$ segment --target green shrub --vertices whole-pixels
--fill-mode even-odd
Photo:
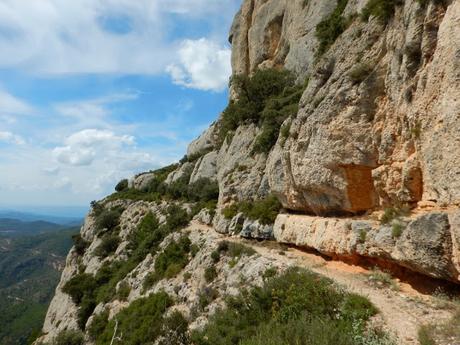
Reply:
[[[243,290],[239,296],[227,298],[226,308],[216,312],[202,331],[193,332],[192,340],[195,345],[209,345],[213,344],[226,345],[252,344],[289,345],[307,344],[336,345],[356,345],[355,336],[364,334],[366,330],[365,323],[368,318],[376,313],[376,309],[364,299],[338,291],[333,287],[332,282],[313,273],[295,268],[291,268],[278,277],[267,279],[262,287],[255,287],[249,290]]]
[[[120,284],[117,290],[116,297],[118,300],[122,301],[126,301],[128,298],[131,291],[131,286],[125,281],[121,283]]]
[[[172,299],[164,292],[159,292],[148,297],[136,300],[127,307],[117,314],[116,318],[112,319],[99,334],[96,338],[96,345],[109,345],[114,335],[115,324],[118,320],[118,326],[117,333],[115,337],[123,335],[123,340],[116,340],[113,345],[130,344],[137,345],[154,343],[157,338],[163,333],[164,313],[173,303]]]
[[[241,202],[239,205],[239,210],[243,213],[245,217],[254,220],[259,220],[260,223],[265,225],[274,223],[276,218],[279,213],[281,209],[281,204],[278,200],[274,195],[270,195],[265,198],[252,202]]]
[[[317,54],[319,56],[323,55],[342,33],[345,31],[349,24],[347,20],[342,15],[343,12],[349,0],[338,0],[337,6],[331,14],[325,19],[318,24],[316,28],[316,36],[319,41],[319,46]]]
[[[111,210],[104,209],[97,217],[95,221],[96,228],[100,231],[106,229],[106,230],[111,231],[116,228],[119,224],[120,219],[122,211],[121,209],[117,208],[113,209],[109,209]]]
[[[218,199],[219,193],[219,188],[217,182],[213,181],[208,178],[201,178],[188,186],[188,200],[195,202],[206,202]]]
[[[216,263],[220,261],[220,252],[217,250],[216,250],[211,253],[211,258],[214,263]]]
[[[423,325],[418,330],[418,340],[420,344],[421,345],[435,345],[437,344],[432,335],[433,331],[431,326]]]
[[[256,71],[251,78],[241,75],[233,77],[232,84],[237,91],[239,97],[237,101],[231,102],[224,111],[220,122],[219,135],[221,141],[223,142],[226,136],[231,133],[244,123],[254,123],[262,128],[262,132],[256,141],[254,148],[254,152],[268,152],[275,143],[278,136],[281,125],[287,117],[296,115],[299,101],[303,91],[306,85],[295,85],[295,79],[292,73],[285,70],[267,69]]]
[[[167,212],[168,215],[166,221],[166,228],[170,231],[175,231],[185,227],[189,224],[190,218],[186,210],[179,206],[175,205],[172,205],[168,207]]]
[[[198,297],[198,307],[200,311],[204,311],[205,308],[211,303],[219,297],[219,294],[217,290],[213,288],[209,287],[205,287],[199,292]]]
[[[238,243],[231,242],[225,241],[223,241],[218,244],[217,252],[225,255],[231,258],[238,258],[244,256],[251,256],[257,253],[256,252],[253,248],[252,248],[242,244]]]
[[[68,330],[64,330],[66,331],[61,331],[53,341],[53,345],[83,345],[84,341],[84,337],[82,333],[78,331]]]
[[[84,273],[81,274],[78,274],[72,278],[66,283],[62,289],[63,292],[71,296],[72,299],[75,304],[79,305],[85,295],[92,295],[97,286],[96,280],[95,280],[93,275]]]
[[[222,213],[226,220],[227,219],[231,219],[235,217],[238,213],[238,205],[239,204],[235,203],[231,205],[226,207],[222,210]]]
[[[80,233],[76,235],[73,235],[72,238],[74,246],[74,248],[77,254],[81,256],[84,255],[85,252],[89,245],[89,242],[83,239]]]
[[[351,70],[348,75],[354,84],[358,84],[364,81],[369,75],[372,71],[372,67],[370,65],[363,63],[359,63],[353,68]]]
[[[158,345],[186,345],[190,344],[190,341],[188,333],[188,322],[179,311],[175,311],[163,321],[163,325],[162,334],[163,338],[159,341]]]
[[[120,192],[124,191],[128,189],[128,181],[127,179],[123,179],[115,186],[115,190],[118,192]]]
[[[88,328],[88,333],[89,335],[92,340],[96,340],[99,335],[104,331],[107,326],[109,321],[108,322],[109,312],[107,311],[101,313],[94,316],[91,323]]]
[[[204,277],[207,283],[211,283],[217,276],[217,272],[215,266],[211,266],[206,268],[204,273]]]
[[[384,209],[384,213],[380,219],[380,223],[383,224],[388,224],[392,222],[394,220],[402,216],[407,216],[410,212],[410,208],[407,206],[395,206],[393,207],[388,207]]]
[[[368,20],[370,16],[376,17],[381,23],[386,25],[394,15],[395,10],[395,6],[402,4],[401,0],[369,0],[368,2],[362,11],[361,16],[363,20]]]
[[[177,242],[175,241],[171,242],[157,257],[154,265],[155,271],[149,274],[143,284],[144,290],[146,290],[154,284],[164,278],[169,279],[174,277],[188,264],[190,259],[189,257],[191,242],[189,238],[183,235]]]
[[[400,223],[394,223],[392,226],[392,237],[394,238],[398,238],[402,235],[404,228],[404,226]]]
[[[108,233],[110,234],[103,235],[101,244],[95,249],[95,255],[96,255],[100,258],[104,258],[109,256],[115,253],[116,249],[117,249],[120,242],[120,239],[118,235]]]

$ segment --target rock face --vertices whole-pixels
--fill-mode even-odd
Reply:
[[[195,223],[213,224],[214,232],[191,229],[191,242],[203,245],[203,250],[185,269],[194,278],[186,283],[182,274],[176,279],[162,281],[152,289],[164,289],[184,301],[182,308],[189,313],[198,297],[203,269],[221,234],[276,241],[312,249],[336,259],[368,259],[380,263],[391,263],[432,277],[460,282],[460,0],[422,4],[415,0],[407,0],[394,8],[394,14],[385,22],[372,16],[364,21],[359,16],[368,0],[349,0],[343,12],[345,29],[323,54],[319,54],[320,43],[316,36],[316,26],[336,9],[337,0],[244,0],[234,20],[229,37],[232,47],[233,74],[253,75],[260,68],[285,68],[292,71],[300,82],[308,81],[296,116],[289,118],[288,136],[280,136],[269,153],[255,153],[253,149],[257,136],[263,131],[258,124],[241,123],[231,136],[219,138],[220,118],[198,138],[191,143],[187,151],[188,162],[179,165],[165,180],[167,185],[190,176],[190,184],[204,178],[219,183],[219,197],[216,210],[204,209],[195,216]],[[95,235],[94,216],[88,215],[81,236],[91,243],[79,264],[74,249],[69,254],[66,267],[45,321],[45,340],[51,340],[60,330],[76,328],[76,306],[61,289],[83,264],[86,273],[95,273],[104,262],[127,257],[129,236],[149,210],[165,223],[166,204],[121,200],[105,206],[122,206],[124,210],[120,220],[120,244],[112,256],[101,261],[94,252],[102,240]],[[260,199],[274,193],[284,208],[274,225],[263,225],[256,220],[245,219],[243,213],[224,215],[224,209],[235,203]],[[258,258],[243,261],[231,270],[219,266],[216,288],[227,292],[236,290],[236,278],[241,273],[248,279],[257,281],[262,268],[274,263]],[[97,305],[96,312],[107,308],[113,314],[142,295],[141,283],[157,259],[149,254],[125,279],[132,289],[128,301]],[[412,215],[396,218],[387,225],[378,221],[382,208],[409,205],[414,209]],[[130,187],[143,191],[155,175],[148,173],[139,175],[130,182]],[[195,324],[204,324],[211,308]],[[231,100],[238,100],[237,91],[231,87]]]
[[[460,231],[457,221],[460,211],[453,214],[437,212],[424,214],[413,218],[404,219],[400,222],[382,226],[378,221],[366,220],[354,220],[338,218],[325,218],[295,215],[279,215],[275,223],[274,230],[275,239],[280,242],[317,250],[321,253],[333,257],[358,257],[378,259],[387,262],[391,262],[429,276],[459,282],[460,278],[460,272],[458,262],[460,255],[457,242]],[[396,223],[402,233],[395,234],[393,228]]]

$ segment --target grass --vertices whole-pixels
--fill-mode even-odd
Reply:
[[[395,291],[399,290],[399,289],[396,283],[390,274],[386,272],[382,271],[376,267],[374,267],[371,273],[368,277],[369,282],[373,285],[379,288],[390,288]]]
[[[262,287],[255,287],[247,290],[243,290],[239,296],[226,298],[227,307],[218,311],[209,319],[209,323],[200,331],[195,331],[192,335],[192,342],[197,345],[208,345],[212,344],[227,345],[290,345],[316,344],[327,345],[337,344],[346,345],[358,344],[354,339],[358,336],[366,338],[365,322],[373,315],[377,313],[377,309],[365,298],[357,295],[344,293],[335,289],[330,280],[321,277],[311,272],[296,268],[290,268],[280,276],[268,278]]]
[[[418,339],[421,345],[451,344],[456,344],[460,343],[460,310],[457,310],[453,317],[448,321],[444,323],[436,325],[423,325],[419,327],[418,334]]]
[[[394,223],[392,226],[392,237],[395,238],[399,238],[402,234],[405,228],[401,223]]]
[[[380,219],[380,223],[383,224],[388,224],[392,222],[394,220],[399,218],[403,216],[407,216],[410,212],[410,208],[407,206],[395,206],[391,207],[388,207],[384,209],[384,213]]]

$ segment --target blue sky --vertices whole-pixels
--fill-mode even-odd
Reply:
[[[230,72],[230,48],[227,41],[228,31],[241,0],[28,0],[0,0],[0,206],[35,205],[84,205],[111,192],[116,181],[135,173],[163,166],[179,159],[184,155],[187,144],[212,122],[227,103],[227,85]]]

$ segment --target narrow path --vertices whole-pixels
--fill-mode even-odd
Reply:
[[[434,322],[439,323],[449,319],[452,315],[451,311],[445,308],[441,308],[442,304],[430,295],[425,295],[412,288],[409,284],[403,283],[395,280],[398,290],[387,287],[379,287],[369,281],[370,270],[338,261],[327,260],[319,255],[308,253],[295,248],[290,248],[286,251],[284,247],[275,242],[261,242],[245,240],[237,237],[230,237],[222,235],[222,239],[230,241],[243,243],[255,249],[260,255],[278,260],[287,264],[306,268],[331,279],[351,292],[366,296],[380,311],[379,318],[374,321],[398,337],[398,344],[405,345],[418,345],[417,332],[420,325]],[[193,221],[192,226],[206,231],[215,231],[210,227]]]

